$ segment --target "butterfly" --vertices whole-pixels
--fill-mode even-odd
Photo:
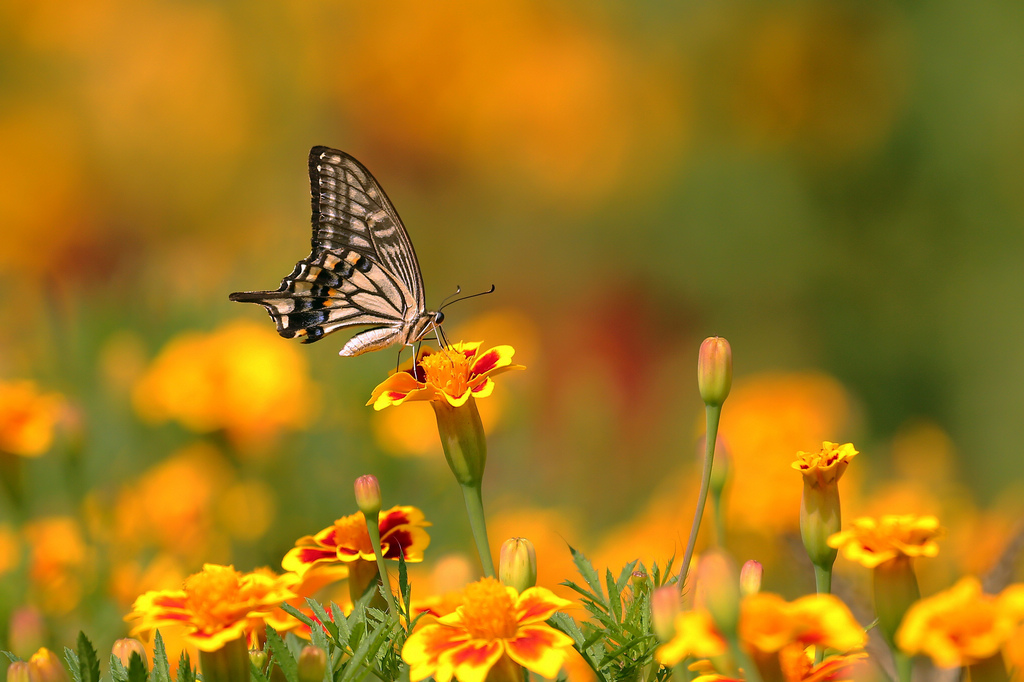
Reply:
[[[377,181],[361,163],[344,152],[317,145],[310,150],[308,164],[311,187],[312,221],[312,249],[310,255],[298,262],[276,291],[253,291],[230,293],[229,300],[262,304],[276,323],[278,333],[285,338],[301,338],[304,343],[312,343],[341,328],[371,325],[348,340],[339,352],[343,356],[355,356],[395,344],[416,345],[431,331],[439,331],[444,319],[444,312],[426,310],[422,277],[414,248],[398,214]]]

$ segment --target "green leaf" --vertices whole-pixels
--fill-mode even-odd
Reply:
[[[110,662],[110,671],[112,679],[116,682],[127,682],[128,678],[128,672],[118,657],[112,654],[111,653]]]
[[[577,570],[584,579],[592,591],[596,601],[607,606],[599,576],[590,561],[581,553],[571,546],[569,548],[575,565]]]
[[[313,623],[312,619],[308,619],[311,630],[320,630],[322,633],[325,628],[332,639],[337,642],[339,631],[338,626],[328,614],[320,602],[312,598],[306,597],[307,606],[309,606],[320,623]]]
[[[146,664],[143,661],[141,655],[137,652],[132,652],[129,662],[128,671],[128,678],[129,682],[148,682],[149,677]]]
[[[362,641],[345,668],[345,672],[340,682],[357,682],[370,673],[372,669],[368,666],[364,665],[364,661],[368,655],[377,651],[390,632],[393,622],[384,621],[366,637]]]
[[[268,625],[266,628],[267,642],[272,652],[272,663],[277,664],[281,669],[287,682],[298,682],[297,664],[295,659],[284,640],[280,636],[275,629]]]
[[[253,682],[269,682],[268,678],[254,663],[250,659],[250,680]]]
[[[6,650],[2,650],[0,652],[8,658],[11,663],[18,662],[22,660],[22,659],[11,652]]]
[[[96,650],[91,643],[85,633],[80,631],[77,642],[78,668],[81,682],[99,682],[100,674],[99,663]]]
[[[623,568],[618,579],[615,584],[617,593],[621,594],[631,579],[635,567],[638,562],[637,560],[633,560]]]
[[[411,621],[411,586],[408,579],[408,574],[406,562],[403,553],[399,553],[399,567],[398,571],[399,583],[399,592],[402,602],[401,606],[407,623]],[[410,628],[407,632],[411,632]]]
[[[341,610],[336,603],[330,602],[332,622],[336,625],[338,632],[336,639],[341,645],[350,649],[349,645],[351,637],[351,633],[348,621]]]
[[[187,651],[182,651],[180,655],[176,679],[177,682],[196,682],[196,676],[195,671],[191,663],[190,657]]]
[[[74,682],[81,682],[81,676],[79,670],[79,663],[78,656],[75,651],[66,646],[64,649],[65,659],[67,663],[67,666],[71,673],[72,678]]]
[[[609,598],[608,601],[610,609],[616,623],[621,622],[622,601],[621,596],[621,591],[617,589],[617,584],[610,570],[606,569],[605,581],[607,586]]]
[[[152,670],[152,678],[153,682],[170,682],[170,670],[165,645],[161,634],[158,629],[155,634],[154,643],[154,660]]]

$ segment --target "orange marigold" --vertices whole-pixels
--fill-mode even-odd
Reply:
[[[245,635],[251,646],[258,646],[266,623],[285,629],[299,624],[288,621],[283,612],[275,613],[282,602],[297,597],[293,589],[300,579],[294,574],[276,575],[265,569],[245,574],[240,573],[231,566],[205,564],[202,571],[187,578],[182,590],[149,591],[136,599],[132,612],[125,617],[125,621],[137,621],[131,631],[131,635],[147,634],[166,625],[184,624],[189,630],[185,638],[187,642],[206,652],[216,651]]]
[[[511,346],[503,345],[480,352],[481,342],[459,342],[439,351],[426,347],[421,350],[414,362],[409,360],[374,389],[367,405],[373,405],[376,411],[408,401],[421,400],[445,401],[453,407],[460,407],[472,398],[482,398],[490,395],[494,388],[493,377],[510,370],[525,369],[520,365],[511,364],[515,351]]]
[[[33,457],[44,454],[51,447],[55,425],[58,421],[63,399],[58,393],[42,393],[32,381],[16,381],[14,382],[0,382],[0,451],[20,456]]]
[[[402,650],[402,657],[410,666],[410,678],[414,682],[433,676],[438,682],[449,682],[454,676],[461,682],[516,682],[522,679],[520,665],[547,678],[555,678],[566,659],[573,642],[571,638],[544,623],[559,609],[567,608],[572,602],[559,598],[543,587],[529,588],[521,594],[492,578],[484,578],[464,588],[465,601],[452,613],[419,627],[409,636]]]

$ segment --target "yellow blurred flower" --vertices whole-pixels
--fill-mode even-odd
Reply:
[[[235,321],[209,333],[184,333],[167,344],[135,387],[133,394],[134,405],[141,416],[155,422],[177,420],[190,429],[201,433],[223,429],[236,441],[251,445],[272,437],[284,429],[297,429],[307,426],[317,404],[317,389],[310,381],[305,358],[292,346],[281,342],[276,334],[260,325],[245,321]]]
[[[93,551],[86,543],[77,521],[69,517],[46,517],[27,522],[23,529],[25,541],[29,548],[28,566],[32,598],[43,610],[55,614],[64,614],[74,609],[80,600],[92,573]]]
[[[1010,639],[1024,614],[1015,614],[1006,601],[1013,601],[1013,591],[1006,592],[1006,599],[983,593],[980,582],[972,576],[963,578],[949,589],[917,602],[907,611],[896,634],[896,641],[901,650],[910,655],[925,654],[931,657],[937,667],[954,668],[973,664],[996,655]]]
[[[402,657],[410,666],[410,680],[418,682],[432,675],[440,682],[448,682],[454,677],[463,682],[483,682],[487,679],[497,682],[515,682],[523,678],[522,666],[547,678],[555,678],[562,666],[572,642],[571,638],[547,625],[545,621],[570,603],[539,587],[529,588],[521,594],[492,578],[484,578],[464,588],[465,601],[451,613],[431,622],[423,623],[409,636],[402,650]]]
[[[399,371],[392,374],[374,389],[367,405],[373,404],[375,410],[409,401],[445,401],[453,407],[460,407],[472,398],[489,397],[495,388],[493,377],[510,370],[525,369],[520,365],[512,364],[511,359],[515,352],[511,346],[497,346],[481,352],[479,342],[459,342],[439,351],[426,347],[421,350],[414,363],[410,360],[403,364]]]
[[[258,645],[266,623],[274,619],[273,613],[283,601],[296,597],[292,589],[299,578],[293,574],[278,576],[266,570],[243,574],[235,570],[233,566],[205,564],[202,571],[189,577],[181,590],[152,591],[139,596],[125,620],[136,621],[131,630],[132,636],[141,634],[147,636],[154,630],[168,625],[183,624],[187,626],[186,641],[203,651],[215,651],[245,635],[250,645]],[[273,620],[277,624],[282,624],[281,620]]]
[[[868,568],[873,568],[887,561],[900,557],[934,557],[939,553],[936,539],[944,533],[934,516],[919,517],[915,515],[888,515],[878,520],[868,517],[855,519],[850,529],[832,535],[828,540],[829,546],[841,549],[845,557]]]
[[[30,457],[42,455],[51,448],[55,428],[60,416],[63,400],[59,394],[41,392],[32,381],[16,381],[14,382],[0,382],[0,452]]]
[[[731,527],[761,533],[769,533],[794,528],[799,518],[801,487],[793,485],[790,475],[793,449],[803,443],[821,443],[832,434],[847,430],[852,411],[849,397],[843,387],[834,378],[819,374],[767,374],[736,381],[722,416],[720,436],[729,443],[735,473],[729,498],[728,520]]]
[[[671,640],[658,648],[655,654],[656,659],[665,666],[674,666],[689,657],[707,659],[720,656],[727,651],[727,642],[717,629],[709,612],[704,609],[680,612],[675,619],[675,634]]]

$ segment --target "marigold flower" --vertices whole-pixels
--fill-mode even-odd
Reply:
[[[483,682],[488,679],[512,682],[521,678],[518,665],[547,678],[556,678],[572,644],[572,638],[543,623],[558,610],[569,606],[572,602],[559,598],[543,587],[529,588],[521,594],[492,578],[484,578],[467,586],[464,591],[465,602],[452,613],[416,629],[408,638],[403,648],[402,657],[410,666],[410,679],[416,682],[433,675],[438,682],[449,682],[454,676],[461,682]]]
[[[790,646],[780,652],[780,658],[781,668],[786,682],[831,682],[837,680],[849,680],[851,676],[851,668],[865,661],[869,655],[862,652],[847,654],[833,655],[815,665],[808,649],[798,646]]]
[[[7,671],[7,679],[11,682],[69,682],[70,678],[66,670],[61,663],[58,655],[44,647],[39,649],[31,656],[29,661],[18,661],[11,664]]]
[[[330,526],[313,535],[303,537],[296,541],[296,546],[288,552],[281,562],[286,571],[294,571],[303,576],[310,568],[355,562],[360,560],[375,563],[376,558],[366,526],[365,517],[361,511],[338,519]],[[422,511],[412,506],[395,506],[380,513],[378,526],[380,531],[382,552],[386,559],[397,559],[402,555],[407,563],[422,562],[423,552],[430,542],[429,536],[424,528],[432,524],[425,521]]]
[[[63,399],[58,393],[42,393],[32,381],[16,381],[14,382],[0,382],[0,451],[26,457],[35,457],[44,454],[52,446],[54,427],[58,421]]]
[[[205,564],[202,571],[187,578],[182,590],[149,591],[136,599],[132,612],[125,617],[126,621],[138,621],[131,631],[131,635],[146,634],[165,625],[184,624],[190,630],[184,639],[201,651],[214,652],[245,635],[251,644],[256,646],[266,623],[274,619],[273,613],[281,603],[296,596],[292,588],[299,579],[293,574],[278,576],[266,570],[243,574],[235,570],[233,566]],[[272,625],[287,627],[287,621],[279,617]]]
[[[937,666],[945,668],[959,667],[973,664],[998,654],[1011,637],[1019,621],[1010,610],[1005,608],[1000,598],[983,593],[980,582],[973,576],[963,578],[949,589],[917,602],[907,611],[896,634],[896,642],[903,651],[911,655],[928,654]]]
[[[725,654],[727,650],[727,642],[718,630],[710,613],[703,609],[681,612],[675,618],[675,635],[668,642],[656,649],[655,658],[664,665],[671,667],[688,657],[705,658],[714,658]]]
[[[820,451],[814,452],[798,452],[796,461],[792,462],[792,468],[797,469],[812,486],[820,488],[833,484],[842,476],[853,457],[859,454],[851,443],[840,445],[825,440]]]
[[[878,520],[868,517],[854,519],[852,528],[835,534],[828,538],[828,546],[842,550],[845,557],[868,568],[873,568],[896,557],[935,557],[938,553],[938,544],[934,541],[944,533],[935,516],[897,515],[887,515]]]
[[[481,342],[459,342],[439,351],[424,346],[416,359],[414,372],[412,360],[405,362],[397,372],[392,374],[374,389],[368,404],[379,410],[408,401],[423,400],[445,401],[453,407],[461,407],[472,397],[481,398],[489,396],[494,389],[493,377],[505,372],[525,368],[511,363],[515,350],[509,345],[497,346],[480,353]]]
[[[811,645],[847,652],[863,647],[867,640],[864,629],[859,625],[843,602],[832,595],[819,594],[802,597],[792,602],[787,602],[777,595],[769,593],[758,593],[745,598],[742,605],[740,625],[740,639],[757,650],[769,653],[779,651],[789,644],[798,644],[802,648]]]

